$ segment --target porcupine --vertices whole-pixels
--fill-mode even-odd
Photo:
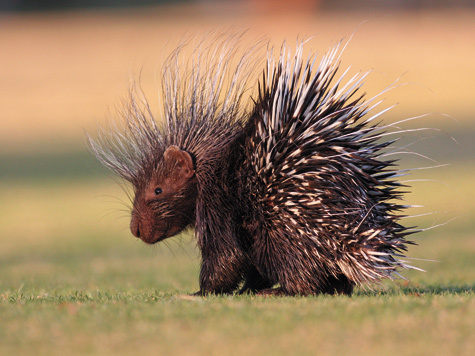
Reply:
[[[164,121],[156,121],[141,90],[132,90],[131,99],[124,112],[125,130],[114,128],[109,132],[104,130],[97,140],[89,139],[92,150],[103,164],[132,184],[135,193],[130,228],[132,233],[150,245],[177,234],[187,227],[193,227],[201,254],[200,293],[231,293],[237,290],[282,295],[351,294],[355,286],[377,283],[384,278],[394,278],[398,268],[414,268],[401,259],[411,241],[405,240],[410,230],[400,224],[401,211],[407,207],[398,203],[403,193],[394,161],[380,157],[395,141],[381,141],[386,127],[374,121],[387,110],[369,114],[381,101],[377,97],[367,100],[360,90],[367,73],[360,73],[343,83],[346,72],[337,79],[341,52],[338,44],[325,54],[316,69],[316,54],[303,59],[303,43],[298,44],[293,56],[285,43],[281,48],[279,60],[275,60],[272,48],[267,48],[267,65],[258,83],[257,95],[247,94],[256,60],[255,49],[245,52],[232,72],[231,65],[237,41],[226,38],[208,47],[200,44],[188,64],[181,62],[181,46],[167,59],[163,72]]]

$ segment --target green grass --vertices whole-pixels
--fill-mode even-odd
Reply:
[[[35,354],[157,354],[161,355],[214,354],[238,355],[245,354],[284,355],[292,354],[307,355],[319,354],[360,355],[392,354],[421,355],[468,355],[474,344],[470,339],[474,326],[473,315],[474,311],[473,294],[463,290],[420,293],[400,291],[383,294],[358,294],[352,297],[269,298],[251,297],[213,297],[203,298],[189,297],[174,293],[168,294],[155,290],[133,291],[88,292],[60,291],[52,295],[9,296],[2,304],[2,319],[9,322],[1,328],[1,337],[9,342],[1,347],[6,354],[28,354],[35,350]]]
[[[416,192],[409,199],[426,201],[432,210],[456,212],[417,218],[413,222],[424,227],[450,220],[452,214],[460,218],[445,225],[415,236],[418,244],[408,252],[413,257],[438,261],[412,261],[428,272],[404,271],[407,281],[386,282],[376,291],[358,289],[352,298],[327,296],[300,298],[284,298],[249,296],[223,296],[193,297],[188,294],[198,291],[199,254],[190,235],[174,238],[153,246],[147,246],[129,234],[127,214],[117,199],[126,199],[120,188],[90,166],[86,158],[72,159],[65,167],[75,166],[79,173],[76,177],[62,172],[63,166],[42,156],[45,165],[55,167],[53,175],[49,171],[17,166],[16,171],[6,169],[12,160],[0,160],[4,173],[0,186],[0,355],[138,355],[409,355],[471,355],[475,346],[475,246],[473,217],[475,210],[473,195],[473,167],[468,165],[441,170],[438,178],[451,187],[434,183],[415,187]],[[29,162],[43,162],[34,158],[23,158]]]

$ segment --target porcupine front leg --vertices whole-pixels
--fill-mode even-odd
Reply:
[[[221,250],[217,245],[218,249],[209,248],[205,247],[202,251],[202,260],[200,274],[200,291],[196,294],[200,295],[211,294],[229,294],[235,291],[242,280],[245,267],[245,257],[241,250],[234,248],[229,248]]]
[[[202,258],[199,282],[200,282],[200,291],[196,294],[203,295],[211,293],[217,294],[230,293],[234,292],[242,281],[248,264],[248,260],[244,252],[239,244],[234,232],[235,231],[230,214],[226,214],[225,210],[216,215],[217,209],[201,209],[201,206],[198,210],[199,214],[199,221],[203,223],[196,226],[196,233]]]

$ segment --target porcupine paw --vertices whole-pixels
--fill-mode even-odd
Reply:
[[[286,295],[282,289],[283,288],[277,287],[275,288],[268,288],[260,290],[257,294],[257,295],[266,297],[275,296],[282,296]]]

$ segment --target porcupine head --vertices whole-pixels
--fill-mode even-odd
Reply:
[[[130,228],[133,235],[147,243],[155,243],[177,234],[193,222],[195,213],[197,185],[193,160],[190,154],[176,146],[169,146],[155,164],[144,170],[144,174],[134,183],[135,194],[131,219]]]

